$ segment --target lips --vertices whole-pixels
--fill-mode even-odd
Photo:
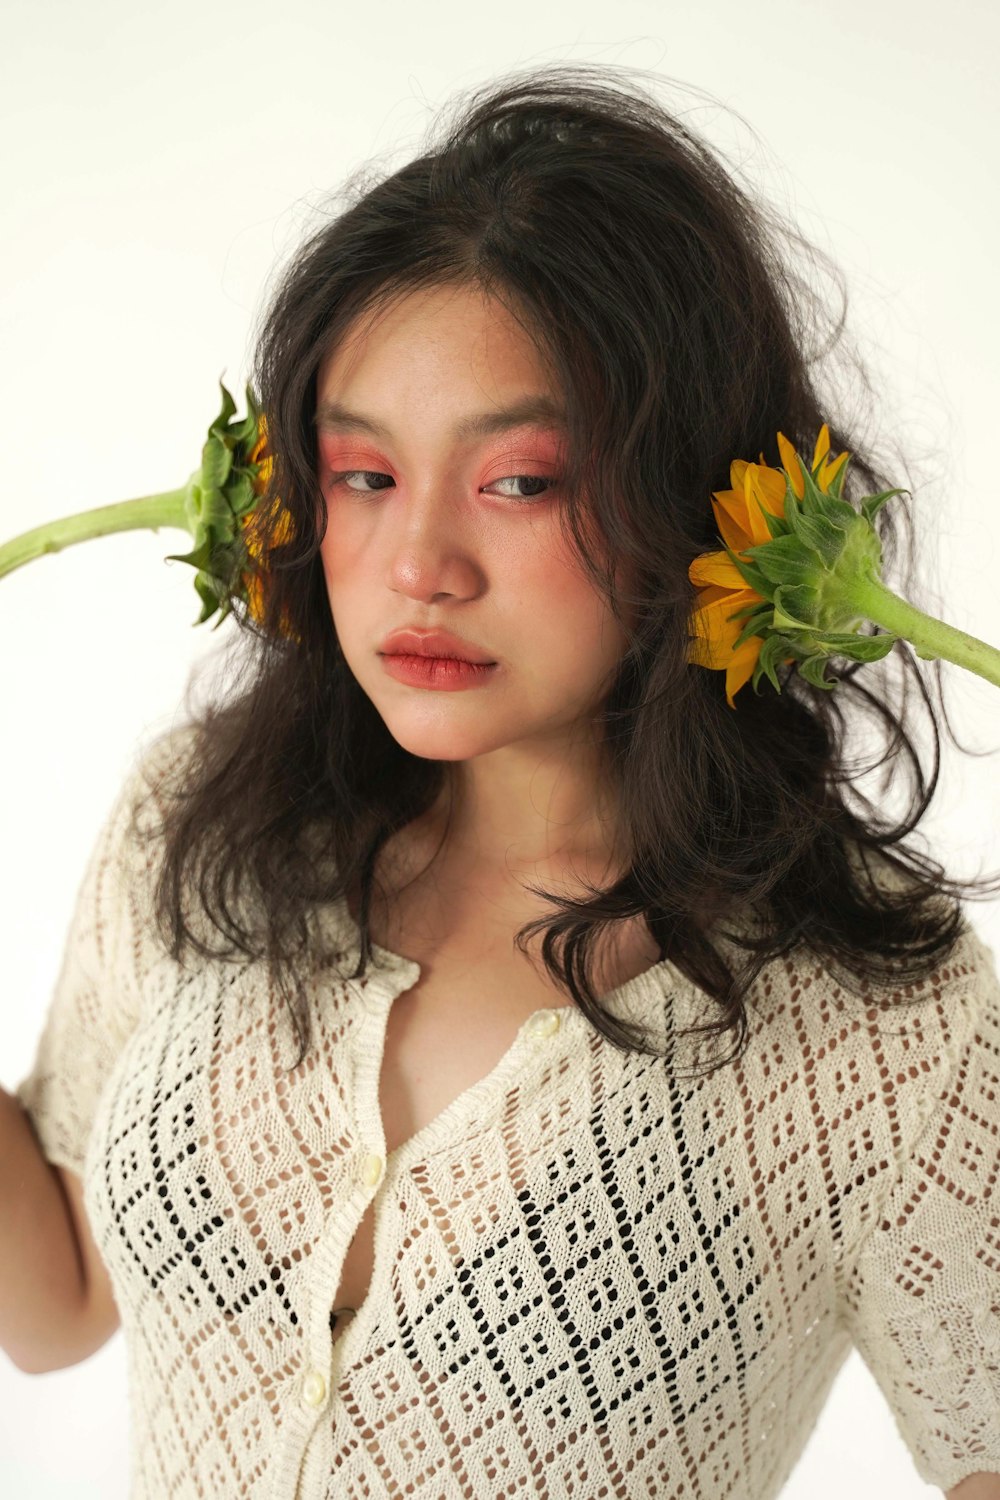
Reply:
[[[419,631],[411,629],[399,629],[389,634],[383,641],[378,649],[380,654],[391,655],[415,655],[438,658],[456,659],[478,664],[495,664],[494,659],[472,643],[450,633],[442,631]]]

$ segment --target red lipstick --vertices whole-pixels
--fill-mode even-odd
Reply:
[[[445,631],[427,631],[405,628],[390,633],[381,644],[379,651],[385,671],[398,680],[413,685],[448,691],[475,686],[484,682],[496,672],[498,664],[472,643]]]
[[[440,659],[455,659],[472,663],[493,665],[497,664],[486,653],[474,644],[443,630],[421,630],[414,628],[402,628],[391,632],[383,641],[377,650],[384,655],[403,655],[432,657]]]

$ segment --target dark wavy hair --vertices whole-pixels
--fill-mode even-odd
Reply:
[[[810,269],[829,261],[733,175],[719,155],[622,69],[564,64],[504,77],[454,102],[424,153],[382,178],[369,166],[348,180],[339,203],[283,270],[258,330],[252,379],[275,462],[260,517],[278,496],[295,521],[291,542],[263,520],[266,611],[257,622],[238,603],[234,691],[193,714],[193,743],[160,828],[164,851],[156,892],[156,923],[172,956],[261,957],[292,1013],[313,909],[359,892],[360,978],[372,959],[370,915],[379,850],[448,789],[450,766],[401,748],[348,668],[336,637],[318,551],[328,515],[316,468],[316,370],[360,315],[428,286],[466,285],[500,300],[530,334],[562,391],[569,424],[561,516],[582,563],[622,624],[624,605],[635,624],[599,717],[620,808],[624,877],[580,900],[535,890],[556,908],[517,933],[519,950],[540,933],[544,969],[614,1046],[660,1055],[640,1030],[603,1009],[593,984],[595,950],[608,926],[641,914],[662,955],[700,989],[717,1014],[696,1031],[738,1033],[731,1061],[746,1049],[749,988],[766,963],[804,945],[854,993],[924,977],[949,954],[962,927],[960,899],[985,881],[949,878],[931,856],[906,843],[933,797],[940,766],[939,719],[951,735],[938,669],[921,669],[902,642],[879,664],[829,663],[834,690],[816,689],[786,665],[780,691],[742,689],[735,711],[726,704],[721,673],[687,663],[691,559],[719,545],[709,496],[728,486],[731,459],[775,456],[779,429],[809,458],[822,421],[829,422],[832,452],[850,450],[847,500],[895,485],[833,408],[833,355],[844,353],[845,291],[838,320],[793,261],[803,251]],[[898,501],[879,514],[887,572],[900,571],[913,549]],[[183,891],[193,889],[221,947],[196,932],[184,913]],[[932,766],[925,770],[911,723],[915,706],[929,722]],[[907,804],[896,818],[883,805],[890,779]],[[862,362],[851,352],[854,389],[872,390]],[[615,568],[629,564],[630,597],[616,593]],[[860,784],[872,772],[882,776],[874,799]]]

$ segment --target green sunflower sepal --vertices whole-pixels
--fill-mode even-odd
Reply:
[[[199,468],[192,472],[183,490],[186,521],[195,546],[186,554],[167,554],[167,560],[184,562],[197,569],[194,585],[203,605],[196,624],[202,624],[217,612],[216,629],[231,610],[233,597],[242,597],[240,579],[249,557],[244,538],[244,521],[256,505],[259,497],[255,484],[268,461],[250,462],[250,455],[257,441],[260,424],[260,412],[249,384],[245,387],[248,414],[233,422],[237,406],[221,379],[222,408],[209,427]]]

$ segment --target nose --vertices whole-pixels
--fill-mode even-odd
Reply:
[[[481,551],[458,518],[456,508],[442,502],[440,498],[427,496],[413,501],[406,512],[400,507],[395,514],[398,530],[391,543],[387,582],[390,589],[420,602],[430,602],[443,598],[471,599],[482,593],[485,586],[485,573]]]

